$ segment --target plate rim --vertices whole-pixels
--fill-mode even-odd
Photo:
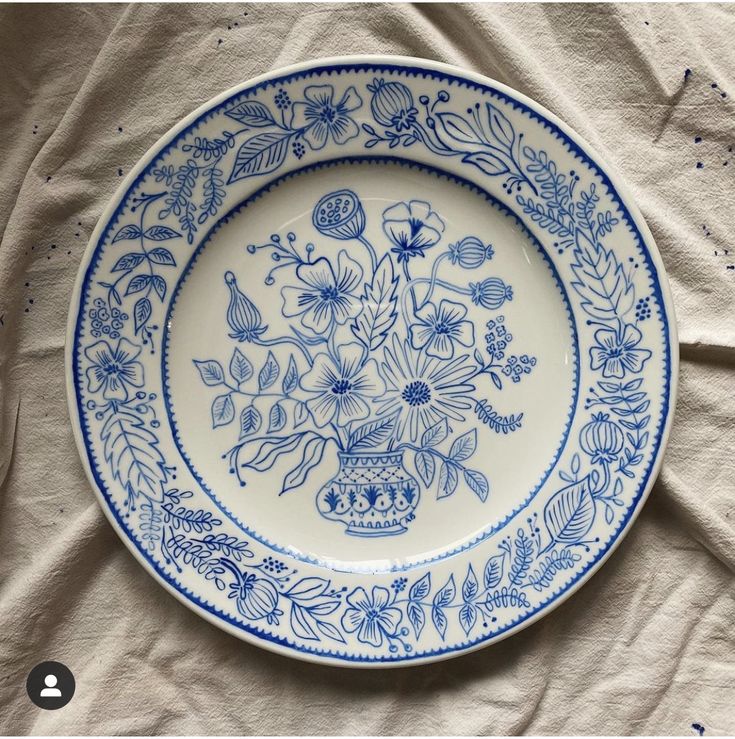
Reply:
[[[70,301],[65,340],[65,371],[67,402],[75,443],[84,471],[102,510],[118,536],[148,574],[188,608],[222,630],[250,644],[280,655],[316,664],[366,669],[412,667],[462,656],[494,644],[532,625],[564,603],[594,575],[617,549],[638,517],[659,475],[670,436],[678,396],[679,350],[677,319],[668,276],[657,244],[631,191],[608,161],[582,136],[546,108],[517,90],[488,76],[459,66],[420,57],[384,54],[357,54],[321,57],[274,69],[239,83],[210,98],[167,130],[142,153],[107,202],[98,219],[78,266]],[[647,480],[635,505],[614,540],[598,558],[553,600],[520,622],[495,635],[472,645],[425,656],[391,661],[361,661],[304,651],[266,639],[236,626],[190,599],[185,592],[174,587],[142,553],[121,526],[107,502],[91,468],[87,448],[84,441],[73,375],[76,326],[84,282],[100,236],[108,220],[113,216],[123,197],[159,151],[204,114],[240,92],[278,77],[296,74],[319,66],[356,65],[389,65],[422,68],[468,80],[492,88],[523,105],[555,126],[577,146],[607,177],[642,237],[656,271],[668,325],[670,376],[667,414],[662,423],[660,443]]]

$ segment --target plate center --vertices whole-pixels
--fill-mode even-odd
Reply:
[[[199,249],[179,282],[169,315],[164,350],[165,397],[177,443],[194,476],[219,506],[250,534],[296,556],[356,569],[396,568],[461,549],[505,524],[539,490],[564,445],[576,396],[577,362],[576,335],[566,295],[546,254],[508,209],[474,186],[425,167],[377,160],[316,167],[270,185],[220,221]]]

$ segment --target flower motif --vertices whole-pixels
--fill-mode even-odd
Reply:
[[[357,109],[362,105],[362,100],[353,85],[348,88],[338,103],[334,103],[334,89],[331,84],[325,85],[312,85],[305,88],[304,93],[305,100],[293,104],[293,128],[302,130],[304,138],[313,150],[320,150],[325,146],[330,136],[338,146],[359,135],[359,128],[353,119],[347,114]]]
[[[313,209],[312,221],[317,230],[324,235],[341,240],[357,239],[363,234],[366,223],[365,214],[359,197],[352,191],[345,189],[331,192],[321,198]]]
[[[268,329],[263,325],[261,315],[256,307],[238,287],[235,276],[231,271],[227,271],[224,276],[225,282],[230,291],[230,300],[227,311],[227,320],[232,331],[229,336],[238,340],[254,342]]]
[[[347,596],[346,601],[349,607],[342,616],[341,623],[345,631],[349,633],[357,632],[357,639],[361,642],[378,648],[382,645],[385,637],[395,636],[398,627],[402,619],[401,609],[390,606],[390,594],[386,588],[375,586],[369,596],[363,587],[358,587]]]
[[[414,256],[425,257],[424,250],[433,246],[438,243],[445,228],[444,222],[436,212],[432,211],[429,203],[417,200],[413,200],[407,203],[402,202],[388,208],[383,213],[383,228],[384,232],[393,245],[392,252],[397,254],[398,262],[405,261]]]
[[[338,347],[336,359],[325,352],[316,356],[311,369],[301,379],[301,386],[303,390],[316,395],[305,402],[317,426],[321,428],[332,422],[336,422],[340,426],[344,426],[350,422],[367,418],[371,414],[366,400],[385,392],[385,386],[378,372],[377,362],[373,359],[369,359],[363,363],[363,347],[356,341]]]
[[[266,622],[276,626],[279,622],[278,617],[283,615],[283,611],[277,608],[279,597],[278,592],[273,584],[264,578],[259,578],[253,573],[242,576],[237,582],[230,584],[229,599],[236,599],[237,608],[241,615],[251,620],[257,620],[265,618]]]
[[[595,340],[598,345],[590,349],[591,369],[596,370],[602,368],[603,377],[623,378],[627,372],[636,373],[641,371],[645,363],[653,355],[650,350],[636,348],[642,338],[641,332],[631,324],[627,324],[616,329],[608,328],[602,328],[595,332]]]
[[[463,305],[443,299],[438,307],[431,303],[427,303],[414,314],[419,321],[410,326],[410,334],[411,344],[415,350],[425,348],[427,355],[443,359],[450,359],[454,356],[455,348],[455,342],[466,347],[472,347],[474,343],[474,328],[472,322],[465,319],[467,308]]]
[[[378,415],[396,415],[395,435],[398,440],[408,435],[411,441],[416,441],[422,431],[447,417],[457,421],[465,420],[460,411],[470,409],[472,402],[468,395],[476,389],[468,380],[476,371],[466,354],[448,361],[427,356],[401,341],[394,334],[391,346],[384,349],[384,360],[381,365],[386,382],[386,392],[374,401],[379,404]]]
[[[85,356],[92,363],[86,372],[88,388],[90,392],[95,393],[102,389],[103,397],[107,400],[127,400],[128,396],[127,385],[137,388],[142,387],[144,379],[143,366],[137,359],[142,349],[123,337],[113,349],[107,341],[103,340],[97,342],[85,349]]]
[[[336,276],[329,260],[323,257],[312,263],[300,263],[296,270],[297,276],[304,285],[299,287],[289,286],[282,288],[281,293],[283,300],[283,314],[287,317],[301,316],[302,324],[317,333],[323,333],[335,322],[341,325],[356,317],[362,310],[361,300],[353,293],[362,280],[363,271],[359,263],[349,257],[346,251],[342,250],[339,254]]]

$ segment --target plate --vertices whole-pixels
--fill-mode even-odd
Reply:
[[[104,212],[88,246],[71,305],[67,349],[70,410],[81,457],[103,508],[121,538],[149,572],[195,612],[247,641],[290,656],[349,666],[404,665],[454,656],[497,641],[540,618],[579,587],[611,553],[638,513],[656,477],[671,420],[678,364],[674,317],[663,267],[650,233],[626,189],[581,138],[539,105],[489,78],[434,62],[400,57],[347,57],[314,61],[267,74],[222,94],[174,127],[141,159]]]

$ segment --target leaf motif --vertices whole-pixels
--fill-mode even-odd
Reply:
[[[509,168],[501,158],[488,151],[478,151],[469,153],[463,156],[462,161],[473,165],[486,174],[492,176],[498,176],[508,172]]]
[[[268,108],[263,104],[256,101],[248,100],[242,102],[225,112],[226,115],[234,120],[251,127],[263,127],[275,124],[275,122]]]
[[[240,414],[240,422],[239,439],[241,440],[248,435],[258,431],[262,423],[262,418],[260,413],[253,405],[249,405],[242,410]]]
[[[294,411],[294,428],[297,428],[303,424],[307,420],[309,416],[307,404],[301,401],[298,401],[295,406]]]
[[[253,375],[254,369],[250,361],[244,355],[239,348],[235,348],[232,355],[229,365],[229,371],[234,380],[239,384],[248,380]]]
[[[248,177],[269,173],[280,167],[286,157],[289,141],[292,135],[291,131],[278,130],[260,133],[244,142],[238,151],[228,181],[228,185]]]
[[[468,571],[466,576],[462,585],[462,596],[465,603],[471,602],[474,598],[478,591],[478,582],[471,563],[468,567]]]
[[[314,620],[307,610],[297,603],[292,601],[291,606],[290,619],[290,624],[294,634],[306,640],[319,640],[318,636],[314,630],[313,626]]]
[[[137,253],[133,252],[124,255],[116,262],[111,271],[114,272],[125,271],[133,269],[143,262],[145,258],[144,253]]]
[[[281,404],[277,401],[272,407],[269,413],[269,422],[268,433],[280,431],[285,425],[287,420],[286,413]]]
[[[477,434],[476,429],[472,429],[456,439],[452,445],[449,454],[450,459],[459,462],[466,460],[475,452],[477,443]]]
[[[515,140],[515,133],[512,125],[506,116],[497,108],[490,103],[486,103],[486,108],[491,131],[497,140],[503,144],[510,150]]]
[[[418,473],[427,488],[430,486],[433,480],[435,473],[435,462],[432,454],[425,451],[419,451],[415,457],[415,465]]]
[[[437,115],[441,128],[446,135],[453,140],[463,144],[470,144],[474,145],[481,144],[482,140],[467,120],[461,116],[451,112],[438,113]]]
[[[101,432],[104,456],[115,479],[128,491],[134,494],[143,494],[155,500],[161,500],[161,486],[167,479],[164,458],[158,447],[158,439],[144,424],[140,417],[118,406],[117,411],[106,420]]]
[[[431,586],[431,582],[430,573],[428,572],[412,585],[408,593],[409,600],[415,601],[419,601],[425,598],[429,593]]]
[[[112,243],[115,243],[122,240],[134,240],[140,238],[142,232],[137,225],[130,224],[122,227],[113,238]]]
[[[443,462],[440,468],[438,485],[439,487],[437,498],[440,499],[450,496],[455,492],[458,484],[458,475],[457,468],[452,464],[447,462]]]
[[[286,476],[283,483],[282,494],[299,487],[303,484],[311,471],[315,467],[320,463],[323,456],[327,440],[321,437],[312,438],[306,443],[302,457],[298,465],[289,472]]]
[[[426,619],[424,609],[420,604],[413,601],[409,601],[406,610],[407,617],[414,631],[415,636],[418,641],[425,624]]]
[[[425,448],[428,447],[433,447],[439,444],[445,440],[449,433],[449,429],[446,417],[440,421],[427,429],[423,434],[421,438],[421,446]]]
[[[459,615],[459,621],[466,635],[469,635],[477,620],[477,610],[475,606],[471,604],[465,604],[460,608]]]
[[[133,312],[135,332],[137,334],[146,324],[152,313],[152,307],[150,301],[145,297],[141,298],[135,303]]]
[[[595,517],[595,504],[589,489],[589,479],[586,477],[581,480],[566,487],[557,492],[546,504],[544,511],[544,521],[552,540],[567,543],[575,543],[584,537],[591,528]]]
[[[175,259],[169,250],[163,247],[157,247],[148,251],[148,256],[153,263],[161,265],[172,266],[176,266]]]
[[[259,373],[258,379],[258,383],[260,391],[266,390],[273,385],[277,378],[280,371],[280,367],[272,352],[269,350],[265,363]]]
[[[246,465],[246,466],[259,471],[269,470],[280,456],[293,452],[303,441],[308,440],[309,435],[313,435],[313,431],[306,434],[297,433],[290,436],[282,437],[263,438],[261,445],[255,455]]]
[[[286,372],[284,375],[282,382],[282,389],[284,394],[288,395],[297,388],[299,380],[299,375],[293,355],[291,355],[289,361]]]
[[[394,415],[367,422],[356,428],[350,436],[349,445],[349,449],[370,449],[378,446],[389,438],[395,424],[396,416]]]
[[[151,280],[153,287],[160,300],[163,302],[166,294],[167,288],[165,280],[161,276],[157,275],[152,275]]]
[[[352,334],[371,352],[381,346],[390,330],[394,324],[397,316],[397,297],[396,292],[399,279],[395,276],[392,260],[386,254],[380,261],[370,282],[365,284],[364,292],[362,298],[363,310],[353,322],[351,326]]]
[[[132,278],[129,283],[125,293],[126,296],[142,291],[147,287],[153,277],[147,273],[142,275],[138,275]]]
[[[224,372],[222,367],[218,361],[214,360],[193,360],[203,382],[208,386],[215,386],[224,383]]]
[[[213,428],[229,424],[234,419],[235,411],[234,405],[230,393],[217,396],[214,400],[211,407],[211,412]]]
[[[180,237],[180,233],[166,226],[160,225],[149,227],[145,232],[145,237],[154,241],[161,241],[168,240]]]
[[[475,470],[466,469],[464,472],[464,476],[465,482],[468,486],[478,497],[482,502],[486,502],[489,492],[489,483],[485,475]]]
[[[306,603],[315,599],[324,594],[330,584],[328,580],[318,577],[307,577],[301,579],[290,588],[286,593],[290,599],[297,601],[301,603]]]
[[[504,557],[502,554],[489,558],[485,566],[483,580],[485,589],[491,589],[496,587],[501,581],[503,573],[503,567]]]
[[[340,631],[332,624],[328,622],[316,619],[316,623],[317,627],[322,634],[338,642],[345,644],[346,642]]]
[[[432,621],[437,631],[443,640],[444,640],[447,628],[447,620],[443,610],[439,607],[433,606],[431,611]]]
[[[449,579],[445,585],[435,594],[433,601],[433,606],[445,607],[451,604],[456,594],[456,588],[453,575],[450,575]]]

